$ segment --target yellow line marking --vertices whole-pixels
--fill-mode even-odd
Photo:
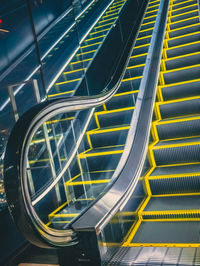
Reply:
[[[86,158],[86,157],[101,156],[108,155],[119,154],[123,153],[124,150],[115,150],[111,151],[104,151],[100,152],[86,153],[82,153],[78,155],[80,159]]]
[[[136,76],[138,77],[134,77],[123,79],[122,82],[124,82],[132,80],[141,79],[143,77],[141,76]]]
[[[183,193],[175,194],[171,193],[173,194],[160,194],[152,195],[152,197],[172,197],[175,196],[173,197],[181,196],[179,197],[186,196],[199,196],[200,194],[200,193]]]
[[[186,173],[172,174],[162,175],[158,175],[156,176],[152,175],[148,177],[148,180],[166,179],[180,178],[189,177],[196,177],[200,176],[200,172],[194,172],[196,173],[190,172],[192,173]]]
[[[107,31],[111,28],[108,28],[103,30],[91,32],[90,35],[98,34],[98,33]]]
[[[49,219],[53,216],[54,216],[55,213],[60,210],[64,207],[70,202],[68,201],[67,201],[64,203],[52,212],[48,215]]]
[[[92,53],[98,51],[96,50],[93,50],[85,52],[78,54],[76,55],[79,56],[86,54]]]
[[[88,39],[84,40],[84,42],[86,42],[100,38],[102,38],[106,36],[107,35],[103,35],[95,37]]]
[[[135,65],[127,67],[126,69],[130,69],[137,68],[145,66],[145,64],[138,64],[140,65]]]
[[[175,12],[185,9],[195,6],[197,6],[197,2],[196,4],[188,5],[190,6],[183,7],[173,10],[171,10],[171,14],[173,12]]]
[[[51,124],[59,122],[61,122],[74,119],[74,117],[69,117],[67,118],[55,120],[53,120],[45,122],[45,124]]]
[[[76,72],[83,71],[87,68],[81,68],[79,69],[65,72],[62,73],[65,74],[70,74]]]
[[[109,183],[110,181],[110,179],[105,179],[101,180],[97,180],[85,181],[80,181],[69,183],[68,186],[81,185],[85,185],[98,184]]]
[[[74,90],[70,91],[59,93],[48,95],[48,97],[53,97],[61,95],[69,94],[74,92]]]
[[[134,110],[136,108],[134,107],[130,106],[132,107],[121,108],[112,110],[104,111],[95,112],[95,114],[100,115],[108,114],[117,112],[121,112],[130,110]]]
[[[117,97],[131,94],[137,93],[140,91],[138,90],[135,90],[131,91],[119,93],[117,93],[112,97]]]
[[[96,42],[98,43],[88,44],[90,45],[85,45],[80,47],[81,49],[93,46],[94,46],[102,43],[100,42]],[[85,59],[86,60],[81,60],[83,61],[87,60]]]
[[[192,244],[188,243],[128,243],[130,244],[125,245],[127,244],[122,245],[125,247],[125,246],[132,247],[200,247],[200,244],[198,243],[190,243]],[[199,221],[198,219],[197,221]]]
[[[92,58],[88,58],[90,59],[84,59],[79,61],[71,62],[70,64],[72,65],[84,62],[92,60]]]
[[[187,97],[179,99],[172,100],[161,102],[157,102],[158,105],[163,105],[168,104],[181,102],[193,100],[198,99],[200,99],[200,96],[194,96],[190,97]]]
[[[78,78],[73,80],[69,80],[62,82],[56,83],[56,85],[60,85],[74,82],[78,81],[82,78]]]
[[[87,133],[91,135],[92,134],[97,134],[109,132],[119,131],[126,130],[127,130],[131,127],[129,126],[123,126],[121,127],[112,128],[106,129],[100,129],[93,131],[95,130],[88,131]]]
[[[175,72],[186,70],[194,68],[200,67],[200,64],[195,64],[197,65],[192,65],[179,68],[176,68],[171,70],[161,71],[164,75],[165,74]]]

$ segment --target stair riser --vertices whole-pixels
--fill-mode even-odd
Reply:
[[[124,124],[129,125],[133,114],[133,110],[127,110],[129,111],[124,111],[111,113],[101,114],[103,115],[98,115],[98,119],[99,121],[100,127],[104,128],[105,127],[110,127]]]
[[[92,134],[91,133],[90,138],[93,148],[97,147],[110,146],[126,144],[125,143],[128,131],[128,129],[126,130],[122,130],[118,131],[108,132],[96,134]]]
[[[192,99],[194,100],[190,100],[179,102],[175,102],[167,104],[160,104],[159,106],[160,112],[162,119],[169,118],[171,118],[181,116],[185,116],[189,115],[198,114],[200,111],[200,99]]]
[[[109,101],[106,104],[107,111],[108,110],[112,110],[116,109],[129,107],[134,106],[135,106],[135,104],[137,97],[138,94],[136,93],[131,94],[125,95],[114,97]]]
[[[164,124],[157,125],[157,131],[159,139],[160,140],[171,139],[178,138],[182,138],[187,137],[196,136],[200,135],[200,120],[189,120],[191,121],[186,121],[174,123]]]
[[[155,179],[149,180],[150,188],[153,196],[154,195],[175,194],[186,193],[199,193],[200,191],[200,176],[189,176],[187,177],[168,178],[162,179]]]
[[[162,165],[176,164],[183,163],[188,163],[199,162],[200,160],[200,154],[199,150],[200,148],[200,144],[196,145],[182,146],[169,148],[159,149],[153,150],[155,161],[157,166]]]
[[[178,85],[177,86],[165,87],[161,88],[162,93],[164,100],[171,100],[175,99],[182,98],[190,97],[199,96],[200,81],[196,81],[198,82],[194,82]]]
[[[89,171],[89,172],[93,171],[110,170],[114,169],[117,167],[119,159],[120,159],[121,155],[121,153],[119,154],[113,154],[98,156],[87,157],[80,160],[82,165],[83,163],[83,159],[86,163],[87,161],[87,169],[83,169],[86,171],[90,170]]]

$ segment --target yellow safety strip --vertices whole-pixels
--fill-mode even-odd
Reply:
[[[78,79],[64,81],[62,82],[56,83],[57,86],[64,84],[75,82],[80,80],[82,78],[76,78]]]
[[[81,49],[93,46],[100,44],[102,43],[100,42],[95,43],[86,45],[80,47]],[[85,60],[81,60],[83,61],[87,61],[86,58]]]
[[[53,97],[62,95],[69,94],[74,92],[74,90],[70,90],[72,91],[68,91],[60,93],[59,93],[48,95],[48,97]]]
[[[67,74],[65,75],[69,74],[81,71],[83,71],[87,68],[80,68],[80,69],[68,71],[67,72],[63,72],[63,74]]]
[[[91,38],[90,38],[83,41],[86,42],[97,39],[105,37],[106,35],[105,34],[103,35]]]

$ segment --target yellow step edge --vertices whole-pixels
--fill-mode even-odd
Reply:
[[[165,49],[166,51],[176,49],[181,47],[185,47],[196,44],[200,43],[200,41],[194,41],[196,42],[192,42],[185,44],[183,44],[176,46]]]
[[[98,31],[90,32],[89,35],[94,35],[102,32],[109,31],[111,29],[109,28],[106,29]]]
[[[153,21],[147,22],[142,24],[141,26],[149,25],[150,24],[154,23],[155,25],[155,20]]]
[[[70,202],[68,201],[67,201],[64,203],[52,212],[48,215],[49,220],[53,215],[55,215],[56,212],[60,210],[64,207]]]
[[[55,85],[59,86],[60,85],[74,82],[81,80],[81,78],[76,78],[78,79],[69,80],[57,83]]]
[[[88,58],[90,59],[85,59],[78,61],[72,62],[69,64],[74,65],[79,63],[86,62],[92,60],[92,58]]]
[[[154,9],[156,10],[148,11],[145,13],[145,18],[146,16],[146,14],[150,14],[151,13],[159,11],[157,10],[159,9]]]
[[[180,210],[168,210],[152,211],[143,211],[142,214],[143,215],[149,216],[154,215],[166,215],[181,214],[200,214],[200,210],[196,209],[182,209]]]
[[[96,42],[98,43],[88,44],[90,45],[85,45],[80,47],[81,49],[89,47],[96,45],[101,44],[101,42]],[[83,61],[84,61],[84,60],[83,59]]]
[[[171,69],[173,70],[159,71],[164,74],[175,72],[186,70],[194,68],[200,67],[200,64],[195,64],[197,65],[192,65],[179,68]]]
[[[99,21],[98,24],[99,24],[109,21],[117,19],[118,17],[117,16],[112,18],[111,18]]]
[[[181,196],[179,197],[188,196],[199,196],[200,194],[200,193],[180,193],[178,194],[160,194],[152,195],[152,197],[174,197]]]
[[[197,6],[197,3],[190,5],[185,7],[179,8],[175,10],[173,10],[169,11],[172,13],[173,12],[179,11],[183,9],[189,8],[195,6]]]
[[[53,97],[67,94],[73,93],[75,90],[70,90],[72,91],[69,91],[58,93],[48,95],[48,97]]]
[[[106,14],[114,12],[117,10],[118,10],[122,7],[119,7],[114,10],[110,10],[109,12],[109,10],[105,12]]]
[[[113,113],[117,112],[121,112],[130,110],[134,110],[136,108],[134,107],[124,107],[126,108],[122,108],[111,110],[103,111],[95,112],[96,115],[101,115]]]
[[[80,68],[80,69],[68,71],[67,72],[63,72],[63,74],[67,75],[68,74],[75,73],[76,72],[83,71],[87,68]]]
[[[105,25],[95,26],[94,29],[101,28],[106,26],[111,25],[114,23],[112,22]]]
[[[180,58],[189,57],[195,55],[199,55],[200,54],[200,50],[199,52],[189,53],[191,54],[186,54],[174,57],[171,57],[167,59],[163,59],[165,63],[166,62],[172,60],[179,59]]]
[[[194,24],[182,27],[177,28],[177,29],[167,30],[165,31],[169,33],[172,32],[179,31],[185,29],[197,26],[200,26],[200,23],[196,23]],[[181,36],[180,34],[179,36]]]
[[[130,81],[131,80],[142,79],[143,76],[136,76],[138,77],[134,77],[123,79],[122,82]]]
[[[185,12],[180,14],[169,16],[167,17],[172,18],[182,16],[188,14],[198,11],[198,9],[196,9],[194,10]]]
[[[102,17],[103,19],[107,17],[113,16],[114,15],[118,15],[118,12],[113,13],[108,15],[105,15]]]
[[[95,50],[97,49],[93,50],[81,53],[76,55],[77,56],[81,56],[85,54],[88,54],[96,52],[98,50]]]
[[[114,150],[112,151],[97,152],[95,153],[96,152],[92,153],[87,154],[89,153],[84,153],[84,154],[82,153],[77,156],[81,159],[83,159],[88,157],[101,156],[108,155],[119,154],[123,153],[124,150]]]
[[[100,36],[99,36],[87,39],[84,40],[84,42],[90,41],[93,40],[100,38],[102,38],[106,36],[105,34]]]
[[[74,119],[76,117],[72,116],[74,117],[70,117],[61,119],[57,119],[55,120],[56,119],[49,121],[45,122],[45,124],[51,124],[59,122],[61,122]]]
[[[179,5],[181,5],[186,3],[193,2],[193,0],[185,0],[187,1],[183,1],[176,4],[175,5],[173,2],[172,7]],[[186,7],[187,7],[187,6],[186,5]]]
[[[200,81],[200,79],[195,79],[193,80],[192,80],[180,82],[173,83],[164,85],[159,85],[160,88],[168,87],[182,85],[183,84],[187,84]]]
[[[180,166],[189,165],[193,165],[200,164],[200,162],[189,162],[187,163],[178,163],[174,164],[160,165],[159,167],[163,168],[164,167],[169,167]]]
[[[130,69],[137,68],[145,66],[145,64],[140,64],[138,65],[129,66],[125,69]]]
[[[135,46],[133,50],[140,48],[145,47],[150,45],[150,43],[145,44],[136,46]]]
[[[173,25],[174,25],[178,23],[185,22],[183,21],[188,21],[195,18],[199,18],[199,16],[194,16],[189,18],[183,19],[178,21],[172,22],[167,23],[167,25],[170,25],[168,26]],[[175,28],[178,29],[180,28]],[[191,25],[190,24],[190,26],[191,26]]]
[[[180,36],[172,37],[168,39],[165,40],[169,41],[177,39],[181,39],[185,37],[192,36],[193,35],[200,34],[200,31],[195,31],[197,32],[194,32],[186,34]]]
[[[143,221],[139,220],[133,225],[134,227],[133,226],[132,230],[129,236],[128,236],[127,240],[122,246],[122,247],[126,247],[128,243],[129,244],[130,244],[136,233],[140,226],[142,222]]]
[[[156,3],[156,2],[160,2],[160,0],[156,0],[154,1],[150,1],[149,4]]]
[[[150,28],[142,30],[139,31],[139,34],[143,32],[153,30],[155,28],[153,27]]]
[[[200,141],[195,141],[197,142],[190,142],[184,143],[172,144],[164,145],[154,146],[152,147],[153,151],[156,150],[162,149],[175,148],[184,147],[189,146],[200,145]]]
[[[145,53],[143,54],[135,55],[130,57],[130,59],[137,58],[143,56],[145,56],[149,53]]]
[[[192,244],[188,243],[130,243],[126,244],[126,243],[121,246],[126,247],[177,247],[182,248],[189,247],[187,248],[192,247],[196,247],[194,248],[200,247],[200,244],[198,243],[190,243]],[[198,220],[191,220],[194,221],[200,221],[200,220],[196,219]],[[157,219],[156,221],[158,221]]]
[[[169,104],[177,102],[181,102],[193,100],[198,99],[200,99],[200,96],[191,96],[193,97],[189,97],[178,99],[172,100],[160,102],[156,102],[156,103],[158,106],[161,105]]]
[[[160,175],[154,176],[152,175],[148,176],[148,180],[152,180],[167,179],[179,178],[190,177],[196,177],[200,176],[200,172],[193,172],[189,173],[175,174]],[[187,192],[186,194],[188,194]]]
[[[156,15],[153,15],[148,17],[144,17],[143,21],[149,19],[150,18],[157,17],[157,13]]]
[[[131,94],[137,93],[140,91],[138,90],[135,90],[131,91],[119,93],[117,93],[112,97],[117,97]]]
[[[196,116],[198,117],[188,117],[187,119],[187,117],[180,119],[174,119],[167,121],[161,121],[163,120],[159,121],[152,122],[156,125],[168,124],[175,123],[184,122],[196,120],[200,120],[200,115]]]
[[[147,7],[147,12],[146,13],[150,12],[148,10],[148,9],[155,8],[153,7],[157,7],[161,4],[160,3],[150,6]]]
[[[129,126],[121,126],[123,127],[118,127],[106,129],[99,129],[95,130],[87,131],[87,134],[91,135],[91,134],[95,135],[93,134],[98,134],[102,133],[111,132],[118,131],[127,130],[131,127]]]
[[[110,10],[117,7],[121,7],[124,3],[120,3],[122,4],[113,4],[110,8],[109,6],[109,10]]]
[[[52,217],[54,218],[58,218],[61,217],[59,218],[64,217],[75,217],[79,215],[79,213],[67,213],[65,214],[56,214]],[[61,221],[60,220],[60,222],[61,222]]]
[[[105,179],[101,180],[97,180],[85,181],[76,181],[68,184],[68,186],[83,185],[99,184],[108,183],[110,182],[110,179]]]
[[[153,36],[151,35],[147,35],[149,36],[140,37],[136,39],[136,43],[139,39],[140,40],[148,38],[151,38]]]

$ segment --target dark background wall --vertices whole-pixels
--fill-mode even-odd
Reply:
[[[0,73],[19,56],[26,49],[33,43],[33,34],[30,22],[30,18],[27,11],[27,0],[1,0],[0,14],[0,18],[2,21],[0,24],[0,28],[10,31],[8,32],[4,32],[0,31]],[[70,3],[70,0],[58,0],[54,1],[50,0],[29,0],[31,5],[34,22],[35,29],[37,34],[41,33],[44,29],[69,7]]]

